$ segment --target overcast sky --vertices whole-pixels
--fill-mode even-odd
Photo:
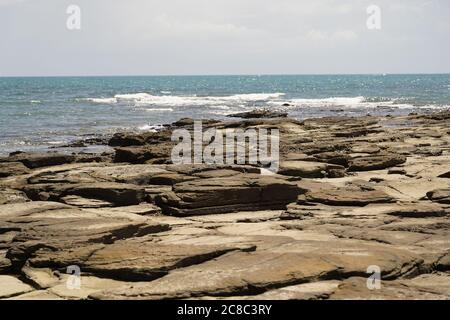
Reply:
[[[67,75],[153,75],[176,74],[290,74],[383,73],[450,73],[450,0],[211,0],[0,0],[0,76]],[[366,10],[373,3],[381,8],[381,30],[369,30],[366,25],[367,15]],[[81,8],[81,30],[70,30],[65,26],[69,15],[65,12],[72,3]]]

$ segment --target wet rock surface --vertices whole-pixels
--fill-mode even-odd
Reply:
[[[204,120],[203,127],[230,132],[245,129],[278,129],[280,133],[280,166],[276,175],[255,164],[172,164],[170,156],[174,143],[171,139],[172,129],[184,129],[192,133],[194,119],[182,119],[155,133],[118,133],[107,143],[115,149],[113,156],[100,155],[45,153],[15,153],[0,159],[0,299],[7,299],[316,299],[450,299],[450,154],[449,117],[443,114],[388,118],[366,117],[361,118],[335,117],[299,121],[281,116],[248,114],[244,120],[217,121]],[[67,285],[69,265],[81,268],[82,284],[80,290],[70,290]],[[373,291],[367,288],[368,266],[378,266],[381,272],[381,288]],[[408,124],[401,126],[385,125],[393,122]]]

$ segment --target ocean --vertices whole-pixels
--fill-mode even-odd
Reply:
[[[230,114],[262,107],[286,111],[291,116],[298,119],[329,116],[400,115],[416,112],[430,112],[450,108],[450,74],[435,75],[312,75],[210,76],[141,76],[119,77],[58,77],[0,78],[0,155],[15,151],[28,151],[47,150],[85,138],[127,130],[138,131],[157,129],[161,124],[170,123],[184,117],[221,119]]]

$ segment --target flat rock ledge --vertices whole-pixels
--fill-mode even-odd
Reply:
[[[116,133],[107,143],[115,150],[111,153],[95,154],[48,152],[33,153],[17,152],[0,159],[0,299],[343,299],[450,299],[450,117],[448,113],[399,117],[333,117],[300,121],[263,110],[237,115],[241,120],[203,120],[203,126],[225,132],[246,129],[278,129],[280,133],[280,165],[277,173],[268,174],[267,168],[241,164],[211,165],[176,165],[171,163],[170,154],[174,144],[170,138],[174,129],[194,130],[194,119],[185,119],[166,125],[160,132]],[[381,272],[381,290],[371,290],[367,288],[368,266],[377,266]],[[75,290],[67,286],[74,266],[81,271],[81,286]]]

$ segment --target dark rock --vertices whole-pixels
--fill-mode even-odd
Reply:
[[[445,216],[447,213],[443,208],[438,205],[434,204],[429,204],[413,203],[411,204],[404,204],[391,207],[393,208],[383,213],[390,215],[401,217],[417,218],[440,217]]]
[[[20,153],[11,154],[9,158],[8,157],[9,161],[17,162],[21,162],[27,167],[31,169],[58,165],[72,163],[76,161],[76,156],[71,154],[62,154],[50,152],[46,153],[28,153],[22,152]]]
[[[109,140],[108,144],[109,146],[118,147],[139,146],[144,144],[144,137],[141,135],[139,135],[131,133],[117,133],[113,135],[113,137]]]
[[[251,111],[239,113],[228,115],[228,117],[234,117],[248,119],[271,118],[282,118],[287,117],[288,114],[284,112],[274,111],[273,111],[266,109],[257,109]]]
[[[393,174],[406,175],[407,173],[405,169],[399,168],[392,168],[388,170],[388,174]]]
[[[94,184],[89,184],[70,187],[63,192],[62,196],[73,195],[79,196],[90,199],[96,199],[106,201],[114,204],[117,206],[123,206],[139,204],[145,200],[145,188],[134,185],[115,183],[96,183]]]
[[[126,147],[116,148],[115,151],[114,162],[119,163],[125,162],[130,163],[137,164],[148,163],[149,159],[150,161],[155,164],[170,163],[170,159],[172,147],[172,145],[167,145],[164,144],[160,145],[150,145],[131,147]]]
[[[432,201],[435,202],[446,204],[450,204],[450,189],[436,189],[438,190],[431,191],[426,194],[427,198]]]
[[[442,174],[441,174],[437,177],[442,178],[450,178],[450,171],[446,172]]]

